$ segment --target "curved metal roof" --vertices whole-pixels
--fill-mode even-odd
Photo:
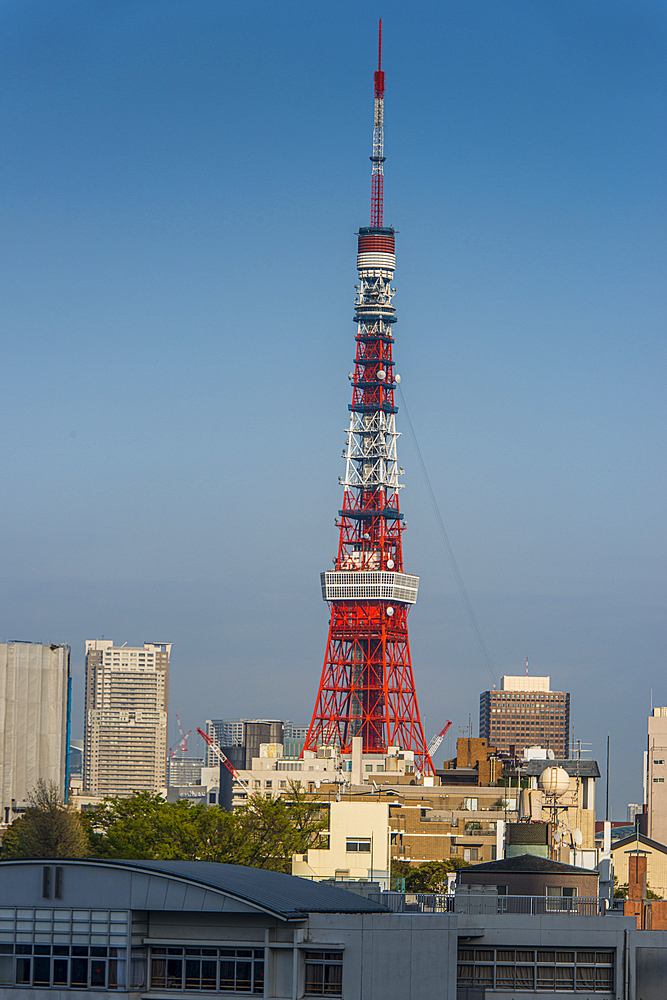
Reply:
[[[387,912],[387,908],[353,893],[314,881],[261,869],[220,863],[176,860],[141,860],[71,859],[20,859],[0,861],[0,867],[30,863],[43,864],[51,862],[62,866],[87,867],[100,866],[133,871],[143,871],[193,883],[208,889],[216,890],[286,919],[304,916],[309,913],[376,913]]]

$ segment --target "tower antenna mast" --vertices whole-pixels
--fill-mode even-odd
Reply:
[[[373,144],[371,187],[371,227],[382,228],[383,224],[383,165],[385,160],[384,151],[383,115],[385,84],[385,75],[381,67],[382,43],[382,21],[379,20],[378,68],[374,75],[374,121]]]

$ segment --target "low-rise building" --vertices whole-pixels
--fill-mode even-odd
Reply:
[[[616,879],[619,886],[629,885],[629,861],[631,856],[636,855],[638,846],[640,855],[646,858],[646,886],[663,899],[667,899],[667,846],[640,834],[638,843],[636,834],[612,843],[611,851]]]
[[[595,900],[598,895],[598,872],[566,864],[532,854],[523,854],[518,856],[463,868],[457,874],[457,887],[466,887],[469,892],[494,887],[498,895],[511,896],[569,897],[582,897]]]
[[[325,809],[328,816],[328,829],[322,833],[323,846],[311,849],[305,855],[295,855],[292,864],[292,875],[317,880],[329,879],[377,882],[383,890],[389,888],[389,842],[390,836],[388,803],[379,801],[340,800],[331,802]]]
[[[410,912],[391,912],[379,902],[326,885],[258,869],[200,862],[69,860],[0,861],[1,926],[0,931],[0,1000],[13,1000],[17,990],[28,990],[39,1000],[58,994],[81,1000],[92,993],[142,1000],[244,993],[279,1000],[328,997],[337,1000],[454,1000],[458,997],[535,995],[663,1000],[667,932],[638,930],[636,917],[582,915],[577,907],[519,911],[506,907],[508,899],[544,901],[545,897],[496,897],[497,908],[480,907],[473,893],[436,912],[433,897],[409,899]]]

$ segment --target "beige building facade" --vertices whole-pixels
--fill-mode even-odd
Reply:
[[[646,820],[646,833],[649,838],[667,846],[667,707],[656,707],[648,720],[648,736],[644,782],[645,786]]]
[[[613,842],[611,851],[615,875],[619,886],[629,885],[629,870],[630,858],[636,854],[637,845],[641,856],[646,858],[646,879],[647,887],[664,899],[667,898],[667,847],[640,834],[638,845],[636,836],[632,836],[619,841]]]
[[[387,802],[342,800],[331,802],[328,807],[328,830],[323,832],[322,838],[326,846],[309,850],[306,855],[293,855],[292,875],[314,880],[332,879],[379,882],[382,889],[389,888],[389,806]]]
[[[86,642],[86,669],[83,790],[86,795],[127,795],[141,790],[157,792],[167,786],[166,769],[170,643],[144,643],[143,647],[114,646],[112,641],[100,639]]]

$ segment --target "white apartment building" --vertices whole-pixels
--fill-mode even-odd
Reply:
[[[55,784],[63,797],[66,791],[66,771],[70,678],[70,649],[68,645],[18,642],[0,643],[0,776],[1,808],[0,823],[9,823],[16,818],[15,811],[22,811],[27,803],[27,796],[41,779]]]
[[[86,642],[85,718],[84,739],[84,793],[90,795],[124,795],[143,790],[157,792],[167,786],[166,769],[170,643],[144,643],[143,647],[114,646],[111,640],[97,639]]]
[[[667,844],[667,707],[658,707],[653,709],[653,714],[648,719],[648,737],[647,750],[645,755],[644,796],[647,807],[647,826],[646,835],[652,840],[662,844]]]

